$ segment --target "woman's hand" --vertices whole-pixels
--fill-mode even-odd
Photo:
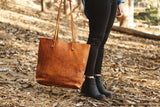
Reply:
[[[123,16],[124,11],[123,10],[122,4],[121,2],[118,6],[118,13],[116,17],[119,18]]]

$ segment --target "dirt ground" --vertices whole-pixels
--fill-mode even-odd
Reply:
[[[105,51],[102,70],[103,82],[107,90],[114,93],[113,98],[108,98],[104,101],[100,101],[87,97],[81,95],[79,89],[72,89],[56,87],[44,86],[37,83],[35,78],[37,62],[37,56],[39,40],[38,37],[47,37],[52,38],[54,33],[57,11],[57,6],[55,3],[50,11],[44,12],[40,12],[40,4],[31,0],[12,0],[5,6],[4,4],[0,4],[0,106],[3,107],[71,107],[104,107],[117,106],[156,107],[160,107],[160,41],[137,37],[132,35],[128,35],[123,33],[112,31],[108,40],[105,46]],[[80,14],[74,14],[75,20],[77,38],[77,42],[86,43],[88,35],[88,25],[84,16]],[[59,37],[61,40],[71,41],[70,22],[70,18],[62,15],[61,19]]]

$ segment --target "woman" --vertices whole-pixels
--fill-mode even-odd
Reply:
[[[81,90],[81,94],[82,92],[83,94],[99,100],[103,99],[106,97],[111,97],[113,93],[107,92],[102,83],[101,78],[101,72],[102,62],[104,50],[104,46],[107,40],[115,18],[116,17],[120,17],[123,15],[122,2],[123,4],[124,0],[82,0],[84,6],[84,10],[86,15],[89,20],[89,37],[87,43],[87,44],[91,44],[91,47],[89,56],[87,64],[85,73],[86,77]],[[117,8],[118,8],[118,12],[117,16],[116,15]]]
[[[106,97],[111,97],[112,95],[112,93],[106,91],[101,80],[101,71],[103,56],[104,50],[104,46],[107,40],[115,18],[116,17],[121,17],[123,14],[122,4],[120,4],[124,2],[124,0],[82,0],[84,7],[85,14],[89,20],[89,37],[87,43],[91,45],[89,56],[87,64],[85,73],[86,77],[84,82],[82,86],[81,93],[87,96],[100,100],[105,98]],[[117,8],[118,8],[118,12],[117,16],[116,15]],[[73,0],[69,0],[71,1]]]

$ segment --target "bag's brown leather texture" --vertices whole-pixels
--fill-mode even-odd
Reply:
[[[58,14],[58,18],[56,31],[54,39],[42,38],[40,38],[39,48],[38,55],[38,61],[36,74],[36,78],[37,82],[44,85],[57,86],[71,88],[81,88],[83,82],[84,76],[84,74],[88,58],[90,47],[90,45],[86,44],[76,43],[75,40],[74,30],[73,19],[72,20],[72,41],[73,42],[69,43],[59,40],[58,39],[59,21],[60,15],[59,16]],[[60,10],[59,9],[59,14],[60,14]],[[58,7],[61,8],[61,7],[62,6]],[[73,18],[72,16],[70,17]]]

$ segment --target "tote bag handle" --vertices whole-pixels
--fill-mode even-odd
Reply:
[[[59,27],[60,16],[61,12],[62,4],[62,0],[61,1],[59,7],[57,19],[56,27],[55,34],[53,38],[53,43],[52,47],[54,47],[55,44],[57,39],[58,39]],[[70,11],[71,19],[71,23],[72,37],[72,48],[70,49],[74,50],[75,48],[74,43],[76,42],[75,31],[73,18],[72,11],[72,4],[70,0]]]

